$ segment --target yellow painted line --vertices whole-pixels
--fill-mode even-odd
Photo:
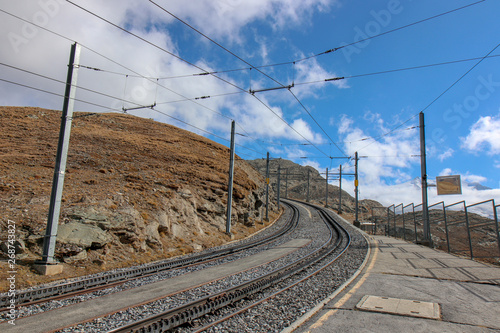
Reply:
[[[344,305],[361,286],[366,280],[370,274],[370,272],[373,268],[375,264],[378,253],[378,246],[375,246],[374,252],[372,260],[367,268],[366,272],[356,284],[336,303],[334,304],[334,308],[326,312],[315,324],[311,325],[307,333],[311,333],[311,330],[322,326],[328,318],[335,314],[338,311],[340,307]]]

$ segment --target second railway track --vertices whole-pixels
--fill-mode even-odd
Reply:
[[[289,202],[288,219],[286,230],[262,248],[260,253],[248,245],[232,262],[166,280],[160,285],[154,282],[150,287],[133,289],[129,295],[143,291],[150,291],[159,286],[164,293],[145,297],[142,301],[129,300],[130,306],[123,302],[124,293],[103,297],[103,301],[84,302],[79,311],[89,312],[83,321],[76,316],[45,328],[39,325],[37,331],[80,332],[163,332],[171,330],[182,332],[200,331],[219,332],[223,331],[278,332],[320,301],[346,280],[360,265],[366,253],[366,242],[361,234],[348,230],[349,226],[341,226],[336,223],[332,214],[317,207]],[[65,314],[71,317],[72,305],[67,310],[63,308],[51,312],[48,316],[56,318]],[[178,283],[174,281],[182,281],[184,287],[176,291],[166,292],[167,288],[160,287]],[[94,309],[105,300],[116,304],[99,312]],[[26,323],[33,322],[37,318],[26,318]],[[60,330],[54,327],[67,327]],[[341,256],[346,250],[348,255]],[[190,283],[189,278],[195,279]]]

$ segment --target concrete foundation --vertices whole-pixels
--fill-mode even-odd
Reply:
[[[60,274],[63,272],[63,265],[59,264],[36,263],[35,263],[33,267],[39,274],[44,275],[50,275],[48,276]]]

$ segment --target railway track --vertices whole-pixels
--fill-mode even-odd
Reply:
[[[335,222],[332,214],[318,207],[288,202],[285,216],[278,231],[228,248],[211,251],[211,255],[224,250],[225,254],[210,259],[209,268],[198,268],[206,264],[193,263],[191,273],[165,280],[158,290],[166,293],[146,298],[142,302],[130,301],[133,305],[114,308],[86,319],[79,324],[73,324],[81,319],[61,319],[57,329],[47,329],[52,332],[196,332],[245,331],[266,332],[279,331],[327,296],[355,271],[364,258],[366,251],[366,240],[358,234],[351,238],[352,230]],[[167,293],[167,286],[189,278],[194,279],[178,290]],[[128,291],[130,295],[150,292],[160,283],[150,285]],[[49,317],[71,316],[71,305],[67,311],[63,308],[50,312]],[[127,299],[126,292],[116,294],[116,302],[111,299],[114,295],[109,295],[103,298],[119,304]],[[27,327],[40,328],[32,331],[48,331],[36,326],[36,316],[26,318]],[[92,311],[97,303],[84,305],[91,302],[84,302],[79,311]],[[291,306],[296,308],[291,311],[287,308]],[[227,274],[223,269],[229,269]]]
[[[262,245],[269,243],[274,240],[293,230],[295,221],[291,218],[285,217],[287,221],[283,226],[264,238],[255,237],[248,241],[243,241],[231,246],[205,251],[200,254],[185,257],[173,260],[168,260],[126,269],[117,270],[76,279],[71,281],[27,289],[16,292],[15,299],[15,304],[23,306],[33,305],[55,300],[59,300],[92,292],[119,285],[135,279],[145,277],[175,269],[184,268],[198,264],[204,263],[218,259]],[[5,293],[0,295],[0,313],[7,311],[11,298]]]
[[[334,221],[332,217],[323,210],[310,205],[310,209],[316,209],[319,216],[328,228],[329,236],[317,249],[291,263],[251,281],[206,297],[143,320],[111,331],[115,333],[134,332],[166,332],[187,324],[191,326],[187,331],[203,332],[254,308],[259,305],[281,294],[302,283],[330,265],[340,257],[350,245],[351,241],[349,233]],[[211,320],[206,316],[222,309],[226,310],[230,305],[233,309],[219,319]],[[194,330],[192,322],[202,317],[204,325],[200,320]],[[268,293],[267,289],[273,286],[278,289]],[[292,205],[292,209],[299,215],[297,207]],[[245,304],[235,305],[242,300],[246,300]],[[249,298],[254,299],[249,302]]]

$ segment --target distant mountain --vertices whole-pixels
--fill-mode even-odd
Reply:
[[[468,187],[471,187],[475,189],[480,191],[485,190],[490,190],[493,188],[488,187],[483,185],[478,182],[471,182],[469,183],[465,182]]]
[[[281,169],[281,184],[280,189],[281,197],[285,198],[288,194],[288,198],[302,200],[306,201],[308,192],[310,201],[324,205],[326,198],[326,179],[314,168],[310,166],[302,166],[289,160],[279,159],[270,161],[270,185],[277,194],[277,170],[279,165]],[[339,194],[340,190],[338,186],[328,184],[328,206],[338,210],[339,204]],[[342,211],[348,213],[354,213],[355,200],[347,191],[342,190],[341,200],[342,202]],[[383,205],[373,200],[366,199],[358,201],[360,213],[371,214],[371,207],[380,207]],[[262,175],[265,177],[266,169],[266,159],[257,159],[246,161],[252,166]],[[309,190],[308,187],[308,178],[309,180]]]
[[[462,181],[462,186],[466,186],[480,191],[487,190],[491,190],[492,188],[483,185],[478,182],[472,182]],[[416,177],[410,181],[406,183],[406,184],[410,185],[419,189],[421,188],[421,177]],[[436,187],[436,183],[435,179],[428,179],[428,187]]]

